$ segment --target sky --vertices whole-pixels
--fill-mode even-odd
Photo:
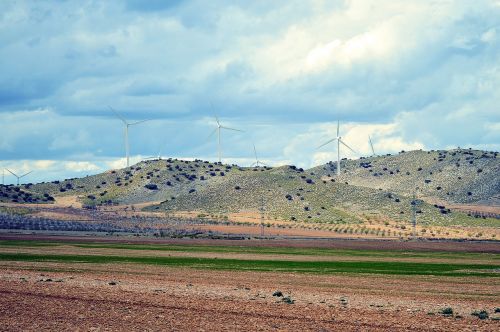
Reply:
[[[41,1],[1,0],[0,5],[0,166],[19,174],[34,170],[22,182],[38,182],[93,174],[125,165],[123,124],[108,108],[113,108],[129,121],[151,120],[130,128],[131,159],[134,163],[148,157],[156,156],[217,161],[217,136],[209,136],[215,127],[215,115],[226,126],[243,130],[222,132],[223,162],[249,165],[254,161],[253,143],[260,159],[270,165],[294,164],[305,168],[336,159],[336,144],[317,149],[319,145],[336,136],[337,121],[340,121],[341,137],[357,152],[341,149],[341,157],[356,158],[372,154],[367,139],[371,136],[377,154],[419,149],[475,148],[500,151],[500,0],[417,0],[413,1],[373,0],[303,0],[245,1],[213,0]],[[14,183],[16,179],[7,172],[4,183]]]

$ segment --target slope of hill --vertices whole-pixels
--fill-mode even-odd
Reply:
[[[54,199],[51,195],[47,194],[34,193],[30,191],[31,185],[16,186],[10,185],[0,185],[0,202],[5,203],[35,203],[39,204],[44,203],[50,203],[54,201]]]
[[[34,195],[47,196],[79,195],[86,206],[123,203],[162,202],[146,209],[149,211],[193,211],[201,213],[220,214],[239,212],[258,214],[263,205],[268,217],[279,220],[306,223],[339,224],[363,224],[375,218],[397,225],[408,224],[412,213],[412,197],[415,186],[419,186],[419,197],[425,197],[426,202],[421,202],[416,209],[420,224],[445,225],[490,225],[498,221],[478,219],[460,212],[452,211],[442,203],[433,202],[471,202],[489,199],[500,193],[500,163],[496,153],[467,150],[446,151],[416,151],[401,153],[394,156],[384,156],[342,161],[342,173],[340,177],[335,176],[336,163],[331,163],[308,170],[303,170],[294,166],[283,166],[275,168],[249,168],[232,165],[223,165],[200,160],[186,161],[172,159],[145,161],[130,167],[83,178],[33,185],[30,190]]]
[[[158,160],[144,161],[130,167],[85,177],[37,184],[32,187],[33,191],[40,193],[49,193],[57,196],[80,195],[85,203],[89,206],[101,204],[126,203],[138,203],[164,200],[167,197],[177,196],[180,192],[195,190],[207,182],[223,182],[226,176],[230,177],[233,173],[243,170],[236,166],[216,164],[198,160],[194,161],[186,161],[174,159]]]
[[[453,203],[472,203],[482,201],[494,200],[500,194],[500,159],[497,152],[489,152],[474,150],[457,150],[446,151],[418,151],[402,152],[397,155],[392,155],[373,157],[357,160],[345,160],[341,162],[341,175],[337,180],[358,186],[394,191],[401,194],[410,195],[418,188],[417,193],[420,197]],[[336,176],[336,163],[329,163],[309,170],[321,177]]]

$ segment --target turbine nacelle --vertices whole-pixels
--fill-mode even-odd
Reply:
[[[209,139],[216,133],[217,133],[218,153],[219,164],[220,163],[221,163],[222,156],[221,147],[221,131],[224,130],[228,130],[240,132],[244,132],[245,131],[241,130],[224,126],[220,123],[219,119],[216,115],[215,117],[216,123],[216,127],[208,137],[207,139]]]
[[[259,160],[257,154],[255,144],[253,144],[255,160],[257,160],[249,166],[251,167],[255,167],[254,166],[260,167],[260,165],[267,166],[268,166],[268,165],[264,163]]]
[[[337,127],[337,134],[335,138],[329,140],[318,147],[318,149],[336,141],[337,143],[337,175],[340,175],[340,146],[341,144],[346,147],[350,150],[355,153],[358,153],[343,141],[342,136],[340,136],[340,125],[338,120]]]
[[[17,178],[17,184],[19,187],[20,179],[32,173],[34,171],[30,171],[24,174],[19,176],[20,175],[15,174],[15,173],[8,169],[6,169],[7,171]]]
[[[124,132],[125,139],[126,161],[126,166],[129,167],[129,162],[130,158],[129,153],[129,148],[128,131],[130,126],[138,125],[139,124],[148,121],[152,120],[151,119],[147,119],[134,122],[129,122],[122,116],[117,112],[110,106],[107,107],[116,115],[116,117],[119,119],[123,122],[125,129],[125,134]]]

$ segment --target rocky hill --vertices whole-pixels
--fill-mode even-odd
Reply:
[[[358,160],[342,160],[341,165],[341,175],[337,180],[357,186],[394,191],[406,195],[412,195],[415,190],[420,197],[454,203],[469,203],[480,202],[484,203],[497,199],[500,192],[500,159],[497,152],[490,152],[475,150],[464,150],[458,149],[454,150],[401,152],[396,155],[389,155],[366,158]],[[329,163],[310,170],[316,174],[326,178],[336,176],[336,163]]]
[[[200,160],[192,161],[186,161],[174,159],[144,161],[124,169],[114,170],[91,176],[36,184],[31,187],[31,191],[41,194],[48,194],[56,196],[76,195],[80,196],[85,204],[89,206],[104,204],[127,203],[136,203],[160,201],[173,197],[185,192],[193,192],[209,183],[222,183],[236,174],[246,170],[234,165],[221,165]]]
[[[30,192],[31,185],[28,184],[21,187],[12,185],[0,185],[0,202],[7,203],[35,203],[39,204],[44,203],[50,203],[54,202],[54,198],[48,194],[42,194],[35,192]]]
[[[147,209],[154,211],[192,211],[217,214],[233,212],[258,213],[263,206],[267,216],[278,220],[320,223],[362,223],[372,218],[386,218],[393,222],[409,222],[411,213],[414,189],[418,187],[418,197],[425,199],[416,209],[420,221],[440,225],[475,224],[484,222],[472,216],[450,210],[446,205],[452,202],[481,202],[494,200],[500,193],[500,161],[497,153],[471,150],[454,150],[450,151],[414,151],[355,160],[343,160],[341,177],[335,175],[336,163],[330,163],[307,170],[291,166],[252,168],[218,164],[200,160],[186,161],[173,159],[144,161],[130,167],[83,178],[37,184],[30,187],[29,191],[37,197],[69,195],[79,195],[86,206],[123,203],[162,202]]]

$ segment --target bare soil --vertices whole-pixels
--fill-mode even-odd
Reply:
[[[139,330],[162,331],[232,331],[236,330],[269,331],[273,330],[326,331],[500,331],[500,320],[481,320],[471,315],[473,311],[486,309],[492,318],[500,317],[493,312],[500,304],[500,284],[498,278],[377,275],[345,274],[323,275],[310,274],[244,271],[222,271],[122,263],[112,264],[0,261],[0,331],[80,330],[133,331]],[[53,254],[150,256],[163,255],[245,259],[272,259],[319,260],[323,257],[305,256],[199,252],[193,253],[105,248],[80,248],[70,245],[75,242],[144,243],[164,244],[260,246],[275,247],[310,247],[352,249],[376,249],[434,251],[500,252],[499,243],[483,242],[424,241],[412,242],[369,240],[232,240],[168,239],[73,237],[65,238],[66,246],[60,236],[9,235],[2,234],[0,240],[44,240],[62,242],[61,246],[37,247],[3,247],[2,252],[23,252]],[[284,303],[283,297],[272,296],[277,289],[292,300],[293,304]],[[455,314],[449,317],[442,316],[440,310],[450,306]],[[427,259],[428,262],[445,262],[447,259]],[[343,259],[334,256],[328,259]]]
[[[475,280],[464,279],[389,277],[325,276],[266,273],[206,271],[128,265],[101,265],[81,266],[49,263],[39,264],[22,263],[10,264],[6,263],[0,273],[0,314],[3,330],[112,330],[231,331],[236,329],[253,330],[295,330],[316,331],[320,330],[411,331],[497,331],[500,327],[497,321],[482,321],[470,315],[473,310],[486,307],[491,312],[498,303],[499,285],[484,285]],[[437,311],[450,305],[461,317],[442,317]],[[287,304],[272,295],[277,289],[294,300],[295,304]],[[37,272],[40,267],[63,268],[66,272]]]
[[[0,240],[40,240],[47,241],[90,242],[128,243],[147,244],[209,245],[232,246],[279,247],[312,248],[329,248],[336,249],[389,250],[405,251],[454,252],[500,253],[500,241],[464,241],[442,240],[421,240],[411,241],[368,239],[347,239],[343,238],[321,239],[272,239],[268,240],[262,239],[228,240],[220,239],[165,239],[141,237],[129,237],[107,236],[98,237],[44,235],[22,234],[14,234],[0,233]]]
[[[121,264],[78,264],[2,262],[0,272],[0,318],[3,331],[78,330],[110,330],[225,331],[244,330],[261,331],[278,330],[325,331],[499,331],[500,322],[491,320],[481,320],[469,314],[474,310],[485,308],[490,312],[498,305],[499,284],[485,284],[476,279],[457,278],[365,276],[329,276],[294,274],[214,271]],[[437,311],[449,305],[459,317],[444,317]],[[294,304],[285,304],[280,297],[271,296],[277,289],[294,300]],[[62,272],[47,272],[43,270],[59,270]]]

